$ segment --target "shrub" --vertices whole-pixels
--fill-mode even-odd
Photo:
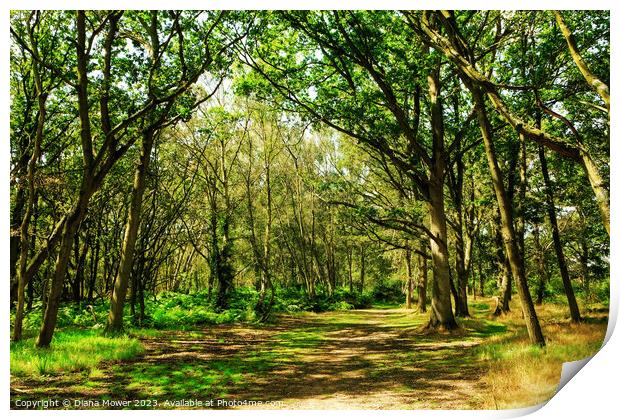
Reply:
[[[199,326],[255,320],[254,309],[258,300],[258,292],[252,287],[238,287],[230,293],[228,310],[217,311],[206,290],[189,294],[167,291],[161,293],[155,297],[151,296],[145,299],[145,316],[139,321],[139,327],[144,328],[169,329],[191,329]],[[363,294],[340,287],[330,295],[324,289],[318,289],[315,297],[311,299],[303,289],[291,287],[276,289],[272,312],[294,313],[304,311],[321,312],[335,310],[363,309],[371,307],[374,295],[370,293]],[[109,309],[108,301],[89,304],[85,303],[64,305],[59,311],[57,324],[58,328],[73,327],[100,329],[105,326]],[[33,336],[40,326],[42,318],[42,306],[39,301],[25,316],[24,323],[25,336]],[[125,305],[124,326],[134,325],[136,321]],[[10,314],[12,322],[14,314]]]
[[[372,300],[377,302],[388,303],[401,303],[403,296],[402,289],[400,281],[380,281],[374,285],[372,292]]]

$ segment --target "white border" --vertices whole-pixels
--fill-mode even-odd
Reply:
[[[0,241],[2,260],[2,277],[7,297],[9,272],[8,267],[9,196],[8,191],[9,179],[9,118],[8,31],[9,9],[73,9],[77,8],[94,9],[166,9],[172,6],[177,9],[334,9],[432,9],[441,8],[464,9],[520,9],[539,10],[559,8],[564,9],[603,9],[612,10],[611,18],[612,74],[618,69],[618,6],[610,1],[591,0],[587,1],[504,0],[500,3],[485,1],[448,1],[444,0],[400,1],[343,0],[339,1],[270,0],[266,2],[235,0],[175,0],[172,4],[169,0],[133,1],[108,0],[104,2],[68,0],[53,0],[43,1],[25,0],[19,1],[9,0],[2,3],[3,16],[0,22],[0,33],[4,34],[4,48],[0,48],[0,88],[4,99],[1,103],[0,124],[3,130],[2,156],[0,160],[0,174],[4,187],[1,200],[3,235]],[[620,340],[611,335],[617,319],[620,288],[616,279],[611,281],[610,319],[606,344],[581,372],[541,409],[534,407],[527,409],[499,411],[392,411],[388,412],[354,411],[343,413],[336,411],[279,411],[246,413],[242,411],[215,411],[173,412],[175,416],[241,419],[249,415],[269,418],[274,420],[302,416],[336,418],[345,414],[360,420],[388,416],[392,420],[417,418],[448,419],[508,418],[527,414],[537,409],[530,417],[534,419],[611,418],[610,413],[617,413],[617,387],[620,374]],[[2,405],[9,412],[9,357],[8,344],[10,340],[9,326],[5,319],[1,326],[2,358],[2,371],[0,387],[3,396]],[[619,134],[616,108],[612,106],[612,119],[610,161],[617,162],[618,148],[615,144]],[[164,417],[158,412],[118,412],[118,415],[133,419],[137,416],[147,416]],[[28,412],[10,411],[9,415],[21,418],[40,418],[41,412]],[[82,412],[57,412],[47,411],[45,417],[79,417]],[[611,246],[611,261],[618,261],[620,257],[612,237]],[[89,411],[88,416],[94,418],[107,418],[111,412],[97,412]],[[611,186],[617,185],[618,172],[614,164],[611,168]],[[612,232],[620,232],[620,225],[612,214],[611,226]],[[8,304],[6,299],[0,299],[3,314],[8,314]],[[612,262],[610,278],[615,279],[617,270]],[[610,87],[615,93],[615,80]],[[614,208],[612,187],[612,213]]]

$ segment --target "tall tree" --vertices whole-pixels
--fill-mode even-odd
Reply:
[[[152,151],[155,139],[161,129],[174,123],[179,119],[191,112],[191,108],[177,110],[172,108],[174,102],[170,101],[161,114],[153,119],[143,133],[139,161],[136,167],[130,206],[121,252],[119,271],[115,280],[106,330],[107,333],[117,333],[122,331],[123,311],[126,294],[134,258],[135,245],[140,223],[142,201],[145,188],[145,183]],[[210,71],[214,73],[218,71],[217,67],[227,62],[224,57],[228,55],[228,47],[221,47],[222,40],[218,38],[224,12],[212,16],[204,24],[205,33],[211,35],[211,39],[203,40],[207,53],[198,71],[203,72]],[[141,23],[149,36],[142,38],[137,34],[133,34],[145,43],[144,47],[149,53],[149,67],[158,68],[162,56],[171,43],[173,38],[168,38],[162,46],[159,30],[160,20],[159,11],[152,11],[147,22],[145,18]],[[186,74],[188,70],[185,60],[195,60],[194,56],[186,57],[186,54],[197,54],[194,50],[185,48],[184,33],[187,23],[180,12],[173,12],[173,26],[179,51],[178,55],[182,73]],[[213,95],[219,86],[217,82],[215,89],[192,106],[196,106]],[[108,62],[105,68],[110,69],[110,53],[104,57]],[[111,37],[108,42],[112,42]]]
[[[402,31],[391,31],[387,34],[380,33],[379,28],[398,26],[405,30],[404,23],[390,13],[334,12],[291,12],[278,14],[280,25],[265,26],[260,43],[247,45],[247,63],[261,79],[272,87],[271,97],[291,105],[302,115],[311,120],[316,120],[351,137],[383,154],[393,165],[401,168],[421,199],[428,203],[430,218],[426,233],[430,237],[434,277],[430,326],[451,329],[456,327],[451,304],[446,222],[443,190],[449,151],[445,146],[440,61],[424,47],[417,47],[416,51],[403,49]],[[428,114],[430,129],[423,133],[419,131],[420,110],[410,115],[406,106],[425,90],[428,98]],[[284,44],[274,42],[272,37],[277,36],[300,46],[308,53],[308,59],[297,62],[297,54],[284,50]],[[268,94],[264,83],[246,78],[243,89],[256,91],[259,96]],[[361,97],[380,98],[372,103],[358,100]],[[400,57],[422,56],[422,60],[408,61]],[[378,50],[392,55],[390,59],[379,54]],[[416,75],[415,79],[405,78],[403,74]]]

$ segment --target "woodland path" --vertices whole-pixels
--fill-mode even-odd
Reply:
[[[157,399],[159,408],[172,408],[161,404],[182,400],[197,399],[203,401],[223,399],[227,400],[276,401],[276,406],[265,404],[262,408],[308,409],[469,409],[488,407],[491,393],[480,379],[484,369],[476,359],[474,348],[486,336],[499,331],[476,330],[452,334],[424,334],[418,330],[428,315],[414,315],[412,311],[388,308],[284,316],[272,325],[257,326],[244,324],[210,326],[198,331],[167,331],[153,337],[141,338],[146,350],[138,359],[109,363],[90,373],[76,373],[12,384],[12,398],[49,398],[130,400],[135,399]]]

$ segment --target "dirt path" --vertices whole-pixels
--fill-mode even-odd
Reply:
[[[177,401],[194,399],[211,401],[217,406],[219,399],[243,401],[277,401],[277,406],[265,404],[263,408],[309,409],[454,409],[479,408],[490,404],[485,399],[490,394],[479,379],[483,372],[472,351],[483,338],[470,335],[425,335],[415,331],[427,316],[412,316],[411,312],[398,309],[371,309],[363,310],[281,317],[276,324],[267,326],[223,325],[190,332],[166,332],[160,336],[142,339],[146,352],[137,360],[108,364],[88,374],[81,373],[12,384],[12,398],[129,399],[156,399],[160,409],[166,400],[173,404]]]

